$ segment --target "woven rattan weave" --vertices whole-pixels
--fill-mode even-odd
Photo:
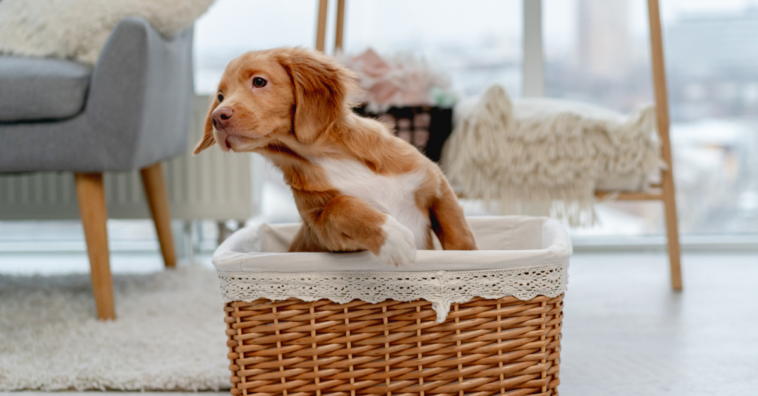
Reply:
[[[261,299],[251,302],[229,302],[225,307],[233,395],[285,396],[378,394],[389,395],[557,395],[562,317],[562,295],[554,298],[540,296],[527,301],[508,296],[497,300],[476,298],[467,303],[453,304],[447,320],[441,324],[435,323],[436,315],[428,301],[402,302],[389,300],[374,305],[357,300],[347,304],[337,304],[327,300],[308,302],[293,298],[282,302]]]

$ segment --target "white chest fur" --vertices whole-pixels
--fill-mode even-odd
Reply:
[[[383,176],[375,173],[364,165],[356,161],[329,159],[319,159],[314,161],[325,170],[330,184],[343,194],[360,198],[374,208],[393,217],[413,232],[417,249],[426,249],[426,239],[429,232],[430,222],[428,214],[421,212],[415,202],[415,193],[425,176],[422,170],[394,176]]]

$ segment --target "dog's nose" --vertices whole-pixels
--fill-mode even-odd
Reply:
[[[228,107],[219,107],[213,111],[211,119],[212,119],[212,123],[215,128],[225,129],[228,125],[229,121],[233,114],[233,109]]]

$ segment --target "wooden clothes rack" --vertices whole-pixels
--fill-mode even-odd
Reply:
[[[661,183],[652,185],[653,190],[644,192],[630,192],[598,191],[594,194],[600,199],[613,196],[616,200],[635,201],[662,201],[664,206],[665,219],[667,238],[667,247],[670,264],[670,275],[671,285],[674,290],[681,290],[683,287],[681,271],[681,256],[677,218],[669,126],[670,127],[664,56],[663,49],[659,4],[659,0],[647,0],[648,8],[649,30],[652,66],[654,97],[656,106],[658,131],[661,142],[661,155],[667,167],[661,171]],[[325,48],[328,4],[328,0],[319,0],[316,42],[316,49],[323,52]],[[343,48],[345,0],[337,0],[337,11],[335,35],[335,50]]]

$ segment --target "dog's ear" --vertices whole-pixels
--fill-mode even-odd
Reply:
[[[279,61],[289,74],[292,82],[294,91],[295,107],[293,123],[293,130],[297,139],[305,144],[313,143],[326,128],[351,109],[354,105],[352,97],[358,91],[357,82],[357,76],[351,71],[337,63],[333,58],[320,53],[299,48],[285,50],[279,53]]]
[[[215,144],[214,132],[213,127],[211,120],[211,116],[216,107],[215,97],[212,102],[206,117],[203,135],[201,139],[193,150],[193,154],[196,155]]]

